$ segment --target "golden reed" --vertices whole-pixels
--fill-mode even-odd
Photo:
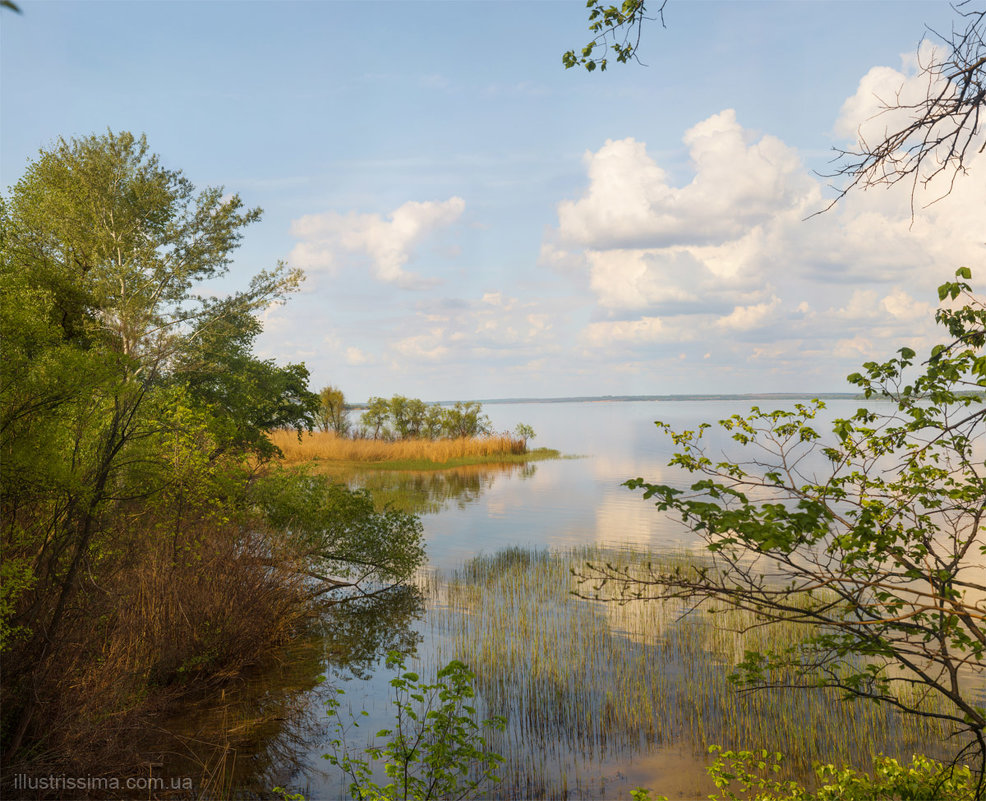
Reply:
[[[332,432],[303,433],[300,438],[295,431],[276,431],[269,434],[273,444],[280,448],[287,463],[298,463],[316,460],[369,462],[382,461],[427,461],[442,463],[461,458],[494,457],[527,453],[524,440],[507,436],[429,440],[415,439],[393,441],[343,438]]]

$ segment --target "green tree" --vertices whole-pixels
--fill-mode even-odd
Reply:
[[[867,396],[890,402],[835,421],[828,441],[812,422],[824,403],[798,404],[795,411],[765,411],[755,407],[748,416],[735,415],[718,423],[747,453],[743,458],[716,460],[704,446],[709,423],[679,433],[658,422],[679,449],[670,463],[701,477],[687,490],[638,478],[627,482],[664,511],[673,513],[703,539],[712,559],[710,568],[623,570],[597,564],[583,576],[596,586],[602,580],[621,587],[626,597],[678,597],[709,610],[723,605],[751,611],[765,624],[782,621],[802,627],[805,636],[796,645],[777,653],[747,652],[734,677],[742,687],[835,687],[851,698],[886,703],[904,712],[949,721],[959,734],[957,758],[975,761],[977,798],[986,791],[986,712],[976,688],[986,673],[986,628],[984,618],[986,539],[981,522],[986,508],[986,469],[980,444],[986,430],[986,304],[972,293],[967,267],[938,290],[945,304],[936,315],[951,337],[917,363],[915,351],[904,347],[889,362],[870,362],[848,379]],[[829,469],[808,467],[820,457]]]
[[[495,772],[503,758],[491,750],[484,733],[505,728],[505,719],[496,716],[477,723],[475,707],[469,705],[475,694],[472,684],[475,675],[460,661],[452,661],[439,671],[433,684],[423,682],[417,674],[406,670],[400,653],[390,652],[386,665],[398,671],[393,680],[395,717],[394,728],[379,731],[376,736],[390,738],[386,745],[366,748],[362,751],[373,761],[382,761],[389,783],[382,787],[374,781],[372,763],[347,746],[345,739],[348,729],[339,716],[339,700],[334,698],[328,702],[329,712],[339,736],[331,741],[333,752],[324,755],[329,762],[345,771],[351,778],[350,793],[358,801],[427,801],[432,798],[454,801],[477,797],[488,781],[500,781]]]
[[[407,436],[414,438],[422,436],[427,417],[427,406],[421,399],[413,398],[407,401],[405,413],[406,417]]]
[[[333,431],[339,436],[347,436],[350,429],[350,422],[347,413],[345,399],[342,390],[332,386],[326,386],[319,393],[320,404],[316,417],[320,429],[324,432]]]
[[[382,431],[386,431],[386,425],[391,413],[391,405],[386,399],[378,397],[371,397],[368,402],[368,407],[361,417],[361,421],[366,428],[373,431],[372,435],[373,439],[378,439]]]
[[[432,440],[442,437],[444,422],[444,410],[439,405],[432,405],[427,408],[422,428],[425,437]]]
[[[410,434],[410,423],[408,415],[408,409],[409,399],[401,395],[394,395],[389,402],[389,414],[395,436],[399,439],[406,439]]]
[[[460,438],[475,437],[487,434],[491,431],[491,425],[489,420],[482,412],[481,403],[473,402],[457,402],[450,408],[443,409],[443,431],[445,436],[451,438]]]
[[[259,218],[259,210],[246,210],[237,196],[225,200],[220,188],[198,193],[180,173],[163,169],[143,138],[112,134],[60,142],[50,151],[43,151],[15,186],[3,219],[3,277],[5,285],[5,357],[11,368],[3,387],[4,501],[10,541],[36,540],[40,545],[32,591],[42,598],[58,597],[53,606],[31,603],[23,623],[43,628],[47,638],[57,637],[63,614],[109,498],[119,493],[117,468],[129,444],[149,433],[140,408],[189,352],[219,324],[269,304],[295,287],[301,276],[282,266],[256,276],[249,290],[221,300],[209,300],[193,293],[196,283],[225,273],[244,226]],[[36,458],[39,441],[49,442],[51,461]],[[305,409],[297,409],[296,422],[305,418]],[[25,309],[35,320],[25,325]],[[27,499],[43,497],[40,507]]]
[[[36,715],[40,704],[59,705],[61,691],[120,646],[113,629],[125,618],[143,631],[157,625],[189,627],[188,644],[164,654],[171,634],[142,634],[130,663],[142,669],[126,676],[135,693],[121,702],[127,709],[138,705],[152,683],[197,665],[222,667],[224,659],[252,658],[259,640],[237,628],[239,619],[259,623],[297,597],[297,577],[276,586],[275,576],[331,570],[324,587],[369,593],[368,582],[400,582],[422,559],[419,524],[408,516],[370,514],[365,497],[297,475],[263,476],[266,459],[275,453],[265,434],[272,427],[310,428],[318,406],[303,365],[280,366],[254,357],[251,346],[261,327],[255,313],[294,290],[302,275],[281,265],[257,275],[245,290],[217,299],[198,290],[201,283],[225,274],[244,228],[261,214],[215,187],[198,192],[180,172],[163,168],[143,138],[111,133],[57,143],[41,153],[0,206],[0,458],[0,545],[3,551],[0,630],[4,659],[1,737],[6,760],[34,736],[53,741],[54,720]],[[135,618],[129,602],[151,603],[140,582],[171,576],[161,593],[185,579],[217,608],[177,609],[181,620]],[[324,515],[321,523],[290,515],[299,496]],[[87,718],[86,726],[113,719],[115,711],[103,707]],[[216,572],[204,586],[200,575],[208,563]],[[259,593],[243,592],[245,577]]]
[[[626,63],[632,59],[639,61],[637,54],[645,21],[655,19],[647,16],[646,0],[625,0],[619,5],[605,4],[604,0],[587,0],[589,30],[593,35],[592,39],[579,49],[566,51],[561,58],[566,69],[580,65],[590,72],[596,70],[605,71],[610,59],[609,50],[614,55],[618,63]],[[668,0],[659,0],[657,14],[663,27],[664,21],[663,13]]]
[[[536,436],[535,430],[529,425],[519,422],[515,428],[515,434],[523,440],[525,451],[527,446],[528,441],[534,439]]]

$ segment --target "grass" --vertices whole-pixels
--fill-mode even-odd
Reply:
[[[525,440],[504,435],[499,436],[434,440],[418,439],[391,441],[367,439],[350,439],[336,436],[333,432],[317,432],[298,435],[292,431],[275,431],[270,434],[270,440],[283,452],[283,461],[288,465],[317,462],[328,462],[341,468],[356,466],[372,469],[416,471],[444,469],[490,463],[518,463],[560,457],[559,451],[544,448],[527,450]]]
[[[590,562],[675,564],[684,569],[702,559],[700,555],[639,555],[632,552],[584,548],[559,553],[513,549],[475,559],[452,575],[431,574],[422,578],[422,587],[430,599],[436,666],[452,658],[464,660],[477,674],[477,685],[487,713],[506,715],[509,727],[492,746],[506,757],[502,793],[546,781],[548,797],[575,786],[601,797],[598,776],[624,771],[626,765],[669,747],[691,753],[691,763],[707,763],[706,747],[714,743],[732,749],[765,747],[788,754],[788,777],[810,782],[812,761],[846,763],[868,770],[874,753],[907,758],[913,753],[933,753],[950,735],[942,725],[905,716],[873,703],[846,703],[837,693],[819,690],[774,690],[740,694],[727,678],[746,649],[782,649],[805,633],[792,624],[748,629],[754,618],[741,611],[688,614],[680,601],[634,601],[623,604],[581,599],[571,594],[579,586],[573,574]],[[677,779],[673,771],[651,785],[657,792],[704,796],[712,786],[666,786]],[[541,766],[552,766],[553,779]]]

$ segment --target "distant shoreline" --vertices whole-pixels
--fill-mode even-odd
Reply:
[[[558,397],[542,398],[530,397],[488,399],[474,399],[467,402],[476,402],[486,405],[511,404],[570,403],[629,402],[650,401],[738,401],[775,400],[791,401],[819,399],[820,400],[865,400],[864,395],[857,393],[828,393],[766,393],[744,394],[684,394],[662,395],[614,395]],[[457,400],[428,401],[426,404],[443,406],[465,401]],[[367,402],[347,404],[348,408],[356,409],[367,408]]]

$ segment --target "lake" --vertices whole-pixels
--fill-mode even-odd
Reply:
[[[904,727],[891,712],[793,693],[737,697],[727,682],[730,648],[702,619],[653,606],[635,611],[571,598],[568,571],[586,553],[601,555],[629,549],[681,556],[699,543],[692,533],[621,484],[633,476],[683,487],[690,479],[669,466],[671,443],[653,424],[659,419],[680,430],[748,411],[751,401],[699,400],[490,404],[484,408],[497,431],[528,423],[538,434],[531,445],[555,448],[570,458],[447,474],[372,475],[364,483],[379,489],[391,482],[422,515],[428,558],[419,593],[409,590],[388,601],[330,613],[321,636],[296,649],[281,668],[243,686],[243,708],[227,707],[225,715],[267,716],[268,726],[254,727],[251,744],[236,745],[240,762],[228,781],[262,786],[284,785],[312,799],[348,798],[348,779],[321,759],[334,735],[323,712],[326,697],[342,687],[344,710],[369,712],[364,725],[346,734],[349,745],[365,745],[367,735],[392,724],[390,673],[382,667],[383,654],[391,647],[416,654],[407,663],[427,678],[450,658],[462,658],[476,671],[480,712],[507,714],[509,726],[493,745],[508,758],[504,783],[489,792],[503,797],[624,798],[639,784],[674,798],[696,798],[715,790],[704,771],[709,743],[792,751],[791,775],[805,778],[813,759],[864,761],[871,750],[908,756],[915,750],[933,753],[943,734],[928,728]],[[824,420],[850,416],[863,402],[842,399],[827,402]],[[709,456],[738,454],[737,444],[718,433],[709,440]],[[794,401],[760,401],[761,408],[793,408]],[[468,576],[460,568],[482,556]],[[263,714],[254,710],[260,698],[267,706]]]

